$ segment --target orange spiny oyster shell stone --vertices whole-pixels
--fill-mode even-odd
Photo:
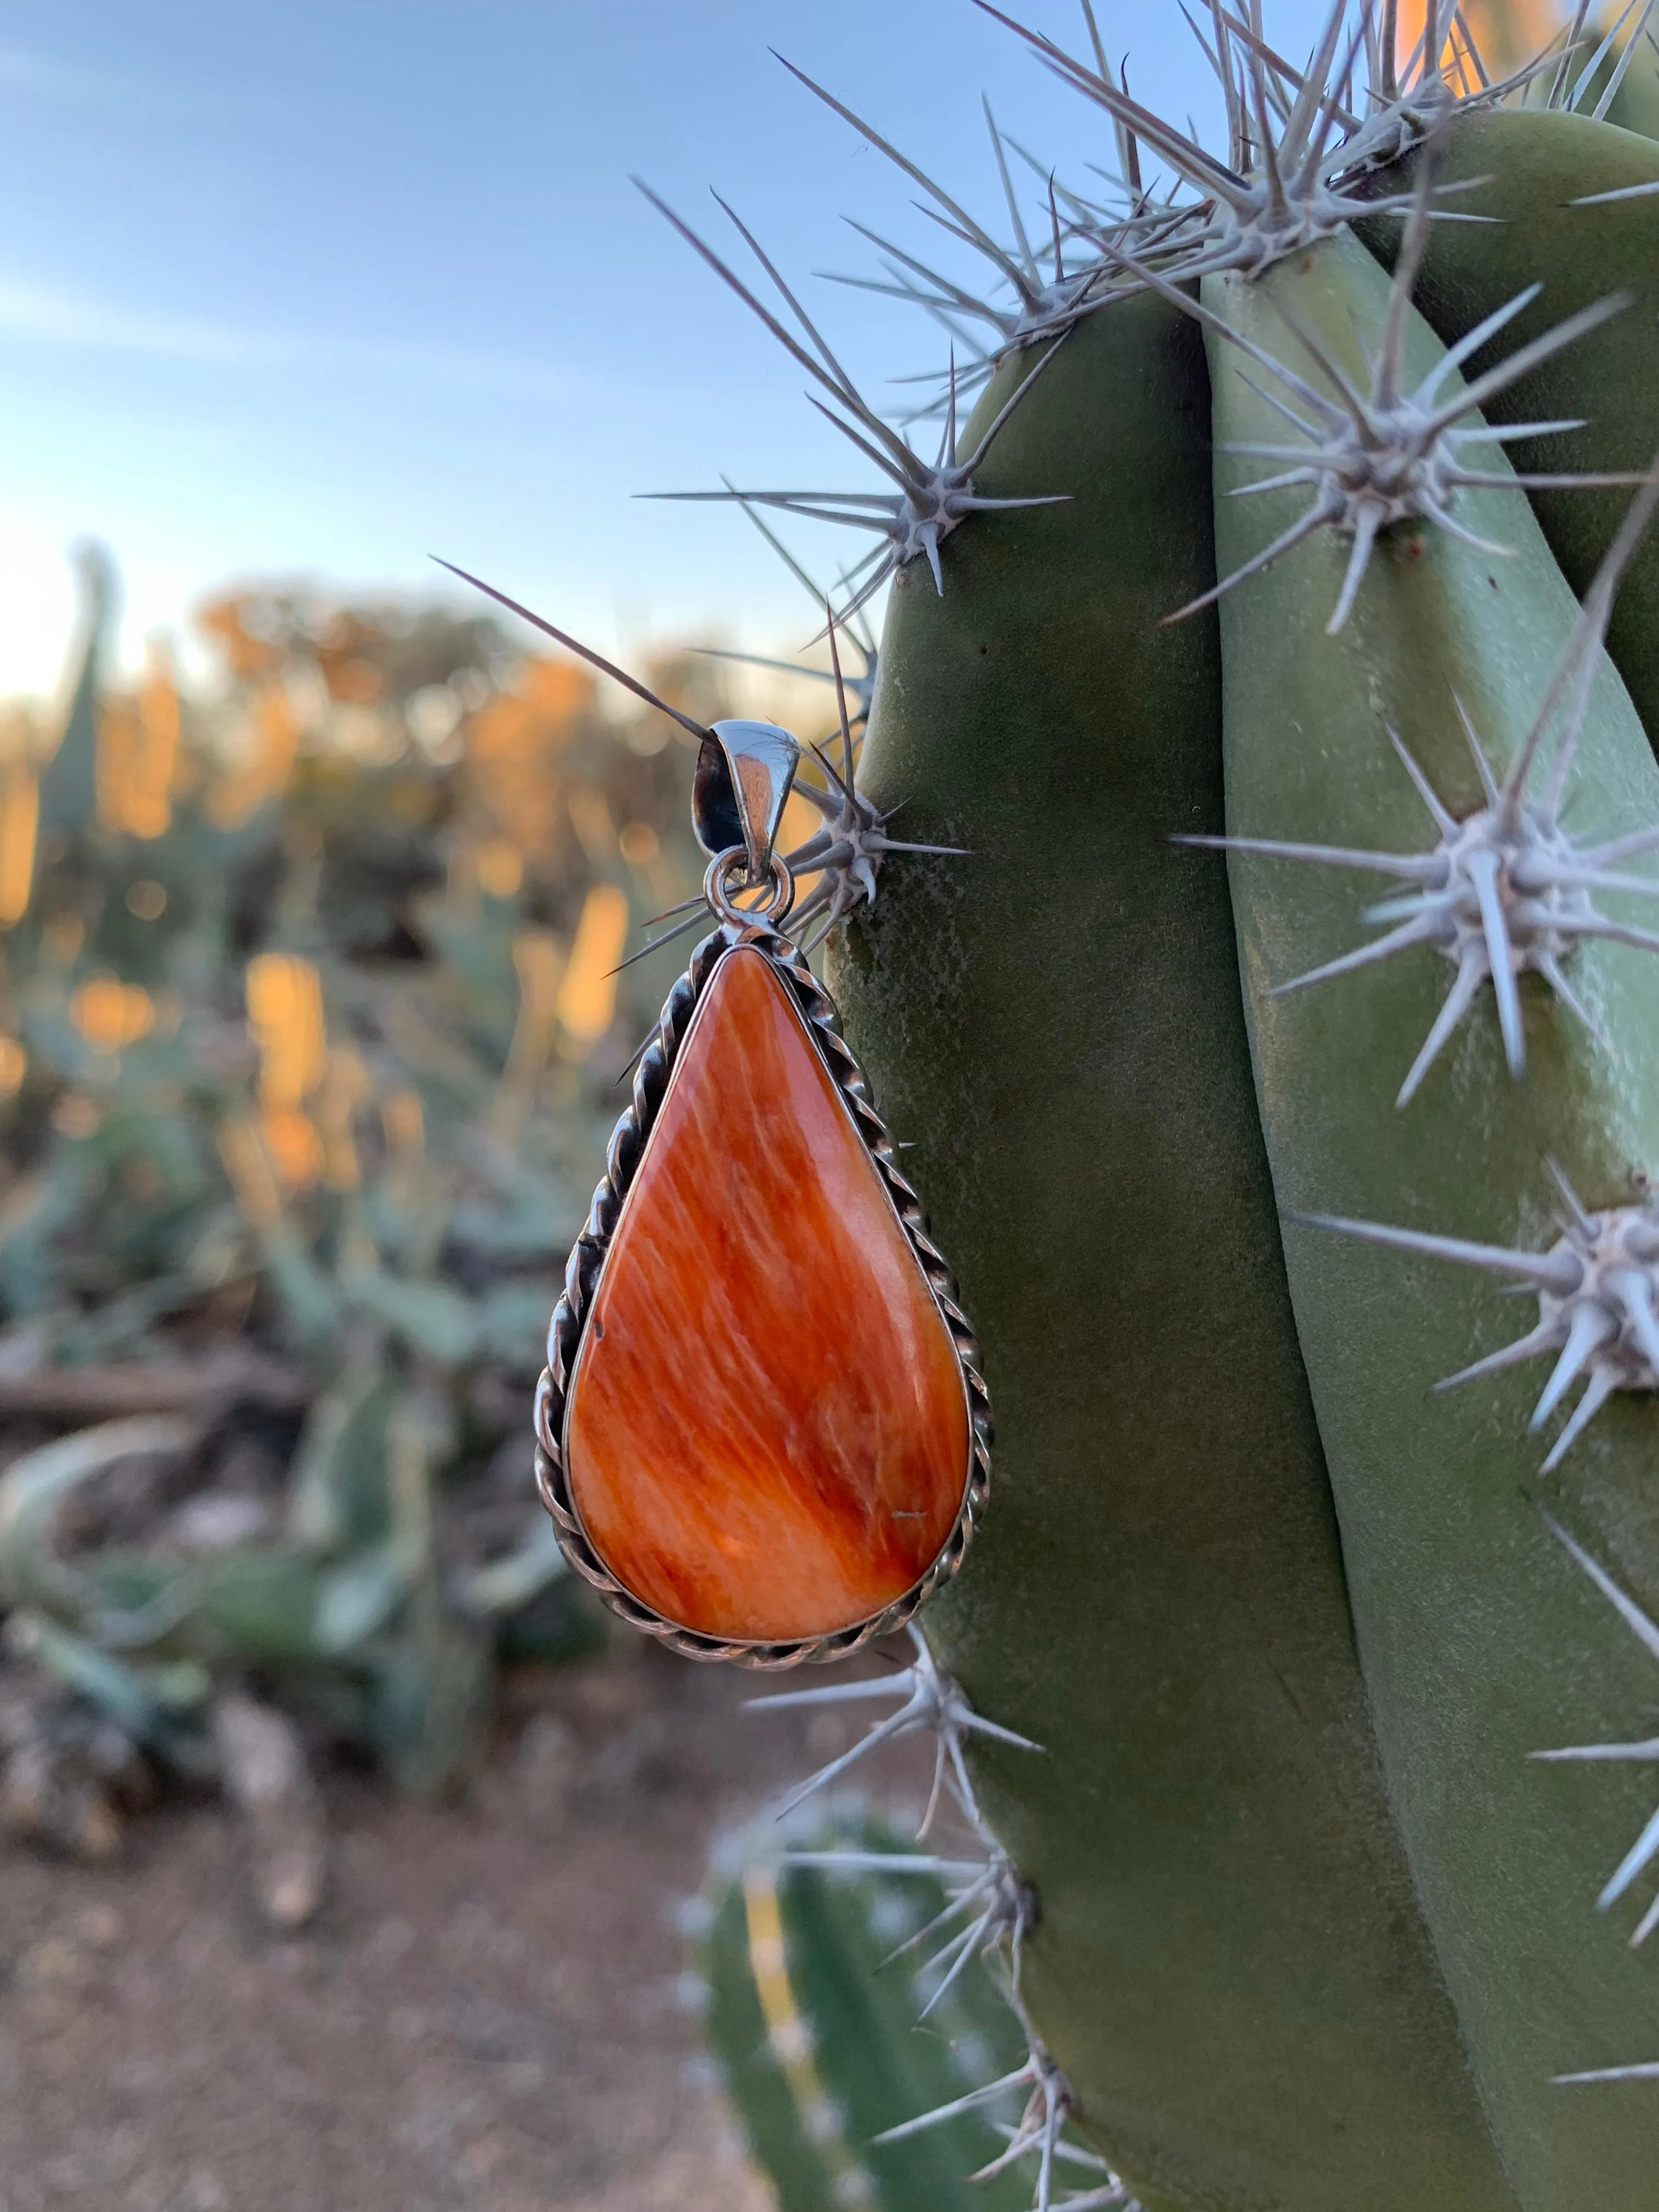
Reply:
[[[568,1492],[595,1551],[624,1589],[675,1625],[727,1641],[787,1641],[826,1634],[871,1618],[915,1585],[946,1544],[965,1496],[970,1457],[967,1394],[952,1340],[890,1199],[799,1012],[763,954],[739,947],[715,968],[683,1044],[600,1274],[569,1388],[565,1443]]]

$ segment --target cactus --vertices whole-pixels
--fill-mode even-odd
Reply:
[[[1659,2172],[1659,1821],[1642,1721],[1659,1633],[1659,663],[1656,330],[1659,167],[1651,143],[1593,113],[1613,52],[1580,15],[1530,66],[1486,69],[1464,11],[1434,5],[1409,60],[1392,9],[1330,12],[1305,70],[1276,51],[1258,9],[1212,8],[1200,40],[1224,91],[1229,144],[1218,155],[1134,100],[1085,4],[1092,50],[1080,58],[988,6],[1110,125],[1121,187],[1108,204],[1040,174],[1053,246],[1009,251],[871,125],[830,98],[1014,292],[1014,310],[884,240],[885,290],[990,336],[974,359],[975,412],[958,433],[955,364],[941,381],[946,453],[970,455],[974,502],[910,559],[884,493],[864,496],[880,543],[843,595],[891,580],[855,800],[924,847],[833,902],[829,970],[852,1040],[957,1269],[999,1407],[998,1488],[980,1541],[902,1676],[793,1695],[903,1700],[810,1790],[893,1736],[931,1733],[941,1790],[1035,1903],[1013,2002],[1049,2154],[1066,2115],[1149,2212],[1638,2212]],[[876,434],[830,349],[764,256],[794,325],[714,264],[865,437]],[[844,523],[858,500],[727,489],[720,497]],[[1506,1328],[1493,1295],[1505,1283],[1526,1304]],[[1066,2201],[1045,2157],[1036,2203]]]
[[[1023,2055],[1012,2019],[993,1990],[970,1973],[944,1984],[948,1968],[927,1964],[930,1932],[951,1905],[945,1885],[972,1871],[910,1848],[877,1817],[845,1804],[830,1820],[780,1832],[773,1826],[729,1839],[716,1853],[714,1879],[693,1912],[705,2039],[757,2159],[773,2181],[781,2212],[825,2212],[862,2204],[902,2212],[1017,2212],[1028,2191],[1012,2168],[970,2182],[969,2172],[999,2160],[1021,2101],[1017,2088],[956,2114],[936,2130],[879,2140],[921,2110],[969,2097],[979,2084],[1015,2072]]]

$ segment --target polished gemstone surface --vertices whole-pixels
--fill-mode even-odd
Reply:
[[[910,1588],[948,1539],[965,1491],[969,1439],[964,1387],[948,1331],[871,1159],[787,991],[760,953],[741,949],[725,957],[698,1006],[611,1244],[576,1361],[567,1417],[568,1484],[593,1547],[623,1585],[675,1624],[722,1638],[773,1641],[812,1637],[867,1619]]]

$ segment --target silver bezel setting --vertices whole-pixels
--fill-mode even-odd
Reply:
[[[549,1326],[548,1363],[535,1391],[536,1480],[565,1558],[619,1617],[685,1657],[769,1669],[833,1661],[908,1623],[928,1598],[958,1571],[988,1493],[992,1417],[975,1339],[958,1304],[951,1270],[927,1236],[921,1201],[897,1166],[890,1134],[872,1105],[864,1073],[842,1036],[835,1003],[787,937],[769,923],[732,920],[703,939],[672,991],[635,1073],[631,1101],[616,1124],[587,1220],[568,1259],[564,1289]],[[955,1350],[968,1407],[969,1451],[963,1500],[950,1534],[927,1571],[902,1596],[871,1617],[822,1636],[783,1642],[729,1641],[690,1630],[665,1618],[625,1588],[605,1565],[588,1537],[568,1489],[564,1436],[568,1387],[601,1272],[691,1020],[721,960],[740,947],[760,951],[789,994],[836,1087],[936,1302]]]

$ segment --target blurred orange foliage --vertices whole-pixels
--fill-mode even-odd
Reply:
[[[465,754],[469,780],[478,803],[501,836],[523,854],[549,849],[561,807],[561,787],[556,760],[593,702],[593,684],[585,671],[568,662],[533,658],[520,665],[512,690],[498,693],[471,717],[466,727]]]
[[[280,665],[283,649],[275,639],[258,635],[249,625],[249,615],[258,604],[255,594],[247,592],[229,594],[201,605],[195,613],[196,624],[216,641],[232,675],[242,679],[266,673]]]
[[[246,987],[249,1031],[260,1055],[258,1089],[263,1139],[279,1176],[292,1188],[314,1182],[325,1162],[322,1136],[301,1105],[323,1080],[328,1064],[326,1030],[320,975],[312,963],[290,954],[267,951],[248,963]]]
[[[148,1036],[155,1024],[155,1006],[148,991],[125,984],[111,975],[89,979],[75,991],[70,1003],[70,1018],[77,1030],[95,1048],[113,1053]]]
[[[212,780],[206,795],[206,811],[216,827],[238,828],[263,804],[281,795],[288,785],[300,744],[301,723],[288,687],[279,673],[258,684],[247,704],[247,726],[251,740],[246,758],[225,769]]]
[[[615,1014],[617,994],[617,966],[623,956],[629,927],[629,908],[625,895],[613,884],[600,883],[587,891],[558,995],[556,1012],[568,1043],[570,1058],[583,1059],[610,1028]]]
[[[181,707],[171,664],[164,648],[152,646],[147,672],[136,692],[106,696],[98,715],[95,772],[98,815],[106,828],[148,840],[162,836],[171,825],[173,797],[180,764]]]
[[[322,1168],[325,1182],[336,1191],[354,1188],[362,1177],[354,1135],[353,1121],[356,1110],[367,1103],[373,1091],[369,1073],[359,1055],[349,1048],[331,1049],[315,1110],[322,1146]]]
[[[0,927],[9,927],[21,919],[27,910],[33,889],[39,816],[39,785],[34,771],[23,759],[9,760],[0,775]]]
[[[1490,74],[1496,76],[1521,65],[1540,52],[1562,26],[1561,12],[1550,0],[1468,0],[1458,12],[1465,21]],[[1443,74],[1457,91],[1474,91],[1479,79],[1462,52],[1462,35],[1454,27],[1449,8],[1442,1],[1437,13],[1445,30],[1441,61]],[[1424,39],[1427,14],[1425,0],[1400,0],[1395,54],[1403,66]]]

